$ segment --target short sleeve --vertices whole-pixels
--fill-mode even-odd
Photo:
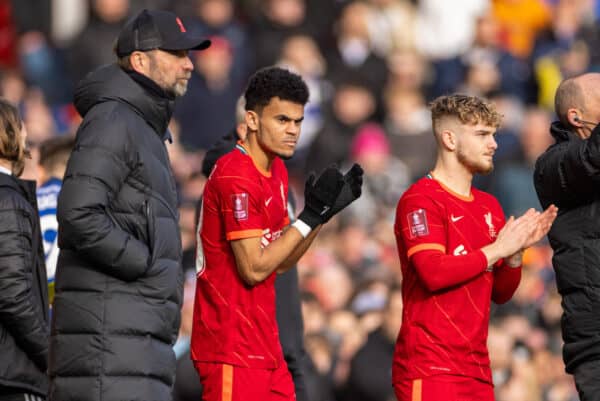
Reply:
[[[231,177],[221,178],[219,195],[220,199],[220,211],[223,216],[224,227],[227,240],[232,240],[262,236],[264,230],[267,226],[265,219],[265,214],[263,213],[264,197],[260,186],[248,177]]]
[[[395,228],[396,235],[399,241],[403,245],[399,248],[401,252],[406,252],[406,257],[409,258],[417,252],[425,250],[436,250],[446,253],[445,242],[446,232],[445,215],[432,198],[420,194],[414,193],[405,195],[401,200],[397,209]]]

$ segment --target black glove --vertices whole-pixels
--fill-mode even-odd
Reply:
[[[304,209],[297,218],[313,229],[325,221],[325,217],[334,205],[345,183],[342,174],[334,164],[323,171],[323,172],[317,179],[312,172],[306,182],[304,194],[305,202]]]
[[[363,175],[364,171],[359,164],[355,163],[343,177],[344,183],[342,189],[333,206],[325,215],[324,223],[328,221],[335,215],[361,196],[362,190]]]

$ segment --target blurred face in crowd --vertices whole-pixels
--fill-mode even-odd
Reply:
[[[308,36],[302,35],[298,35],[288,38],[283,44],[281,61],[285,64],[291,64],[301,75],[316,76],[321,76],[325,71],[325,61],[318,47],[313,39]]]
[[[247,111],[246,116],[246,121],[248,128],[256,133],[256,140],[264,152],[269,155],[281,157],[283,159],[288,159],[292,157],[295,151],[296,145],[300,135],[301,125],[304,118],[304,105],[274,97],[268,104],[259,111]]]
[[[492,14],[488,14],[480,17],[477,21],[476,26],[475,41],[479,46],[483,46],[485,47],[490,46],[492,47],[498,45],[499,31],[499,26],[497,22]]]
[[[209,86],[218,85],[219,83],[227,81],[233,62],[233,57],[231,45],[225,38],[217,37],[213,37],[211,47],[201,52],[195,52],[195,62],[197,71],[208,81]]]
[[[223,25],[232,19],[234,11],[232,1],[230,0],[198,0],[197,12],[201,19],[207,24],[211,26],[216,27]]]
[[[96,13],[104,22],[112,23],[120,21],[126,17],[129,9],[129,0],[95,0],[93,4]]]
[[[523,119],[521,135],[519,136],[525,156],[528,161],[534,162],[554,141],[551,135],[548,134],[548,128],[551,123],[551,116],[543,109],[532,109],[527,111]]]
[[[369,40],[368,20],[370,13],[370,9],[368,5],[358,2],[354,2],[344,8],[339,21],[339,35],[342,41],[352,38],[367,41]]]
[[[367,120],[375,110],[376,103],[374,97],[367,88],[353,85],[341,85],[336,91],[334,99],[334,111],[337,118],[343,123],[347,125],[355,125]]]
[[[193,69],[193,65],[188,55],[188,51],[183,50],[177,51],[152,50],[147,52],[134,52],[130,57],[146,57],[147,62],[142,64],[142,71],[137,71],[142,73],[151,79],[170,95],[177,97],[181,97],[186,93],[188,83]]]
[[[284,26],[289,27],[297,26],[301,24],[305,18],[306,8],[305,0],[265,0],[266,6],[265,14],[272,20]]]

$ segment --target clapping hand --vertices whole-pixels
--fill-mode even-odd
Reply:
[[[331,210],[326,213],[324,222],[328,221],[335,215],[361,196],[362,190],[363,174],[363,170],[360,165],[355,163],[343,176],[344,184]]]
[[[324,170],[318,178],[314,173],[310,174],[305,184],[304,198],[305,204],[304,209],[297,218],[304,222],[312,229],[326,221],[327,217],[334,206],[345,184],[344,177],[334,164]]]

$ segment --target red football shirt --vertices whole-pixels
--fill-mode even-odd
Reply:
[[[281,235],[284,227],[289,224],[287,209],[288,176],[283,161],[277,158],[273,161],[270,172],[261,172],[239,143],[235,149],[218,160],[205,186],[199,227],[200,241],[197,248],[197,264],[198,272],[191,346],[192,359],[196,361],[225,363],[244,367],[274,369],[283,359],[276,320],[274,283],[275,273],[262,282],[254,286],[247,285],[240,277],[229,241],[243,238],[262,237],[261,243],[264,248]]]
[[[520,279],[520,268],[511,268],[498,261],[493,270],[487,268],[487,260],[480,248],[493,242],[505,222],[502,208],[494,197],[484,192],[472,189],[470,197],[463,197],[442,186],[438,181],[428,176],[418,181],[405,192],[399,202],[396,216],[395,229],[403,276],[402,288],[404,305],[402,326],[397,341],[394,356],[393,381],[411,380],[436,375],[455,375],[469,377],[492,383],[488,352],[486,347],[491,300],[503,303],[513,295]]]

